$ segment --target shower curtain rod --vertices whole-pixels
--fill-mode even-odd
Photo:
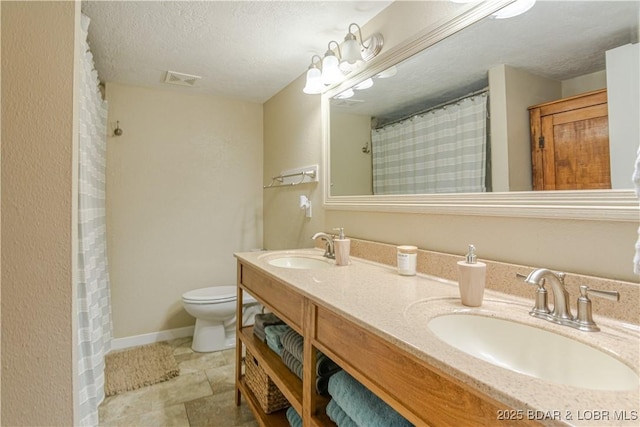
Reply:
[[[447,106],[455,104],[467,98],[475,96],[482,94],[487,93],[489,88],[485,86],[485,88],[478,90],[462,96],[428,108],[402,117],[400,118],[386,123],[381,126],[375,128],[374,130],[382,129],[386,127],[391,126],[416,116],[423,115],[429,112],[447,107]]]

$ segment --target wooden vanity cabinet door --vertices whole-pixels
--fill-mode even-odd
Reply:
[[[611,189],[608,120],[606,89],[578,96],[530,107],[533,180],[534,190]]]

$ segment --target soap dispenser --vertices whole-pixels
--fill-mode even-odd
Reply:
[[[336,265],[340,266],[344,266],[349,265],[350,239],[345,238],[344,230],[341,226],[340,228],[334,228],[334,230],[339,232],[338,238],[334,238],[334,246]]]
[[[466,259],[458,262],[459,288],[462,304],[466,306],[477,307],[482,305],[485,284],[486,272],[486,264],[481,262],[477,262],[476,257],[475,249],[474,245],[469,245]]]

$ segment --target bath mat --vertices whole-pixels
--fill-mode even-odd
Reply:
[[[173,348],[165,343],[156,343],[108,354],[105,358],[105,395],[109,396],[136,389],[171,379],[179,374],[179,369],[173,354]]]

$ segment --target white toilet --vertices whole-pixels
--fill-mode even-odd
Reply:
[[[181,296],[185,310],[196,319],[192,345],[192,349],[197,352],[212,352],[235,347],[236,330],[236,314],[237,290],[236,286],[216,286],[188,291]],[[261,305],[252,297],[248,293],[243,293],[243,325],[252,325],[255,314],[261,312]]]

